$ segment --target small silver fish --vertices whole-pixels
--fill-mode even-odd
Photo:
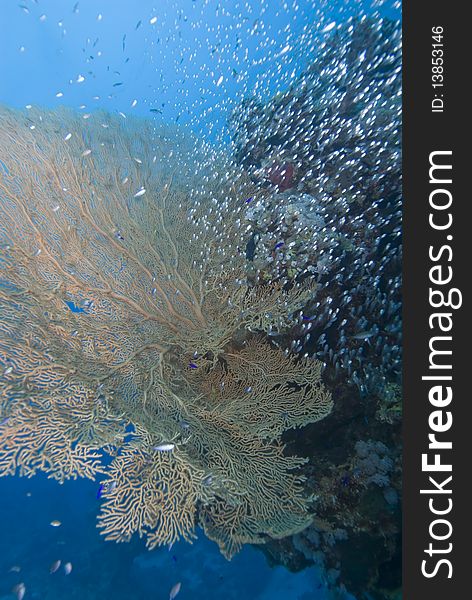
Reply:
[[[143,187],[136,193],[135,193],[134,197],[136,198],[141,196],[145,194],[146,192],[145,188]]]
[[[12,589],[12,593],[16,595],[17,600],[23,600],[26,590],[25,584],[23,583],[19,583]]]
[[[369,339],[375,335],[377,333],[374,331],[363,331],[358,333],[351,336],[350,335],[351,339],[358,340],[365,340]]]
[[[69,575],[70,574],[72,570],[72,566],[71,562],[68,562],[64,564],[64,571],[65,575]]]
[[[49,570],[50,574],[57,572],[61,565],[61,560],[59,559],[52,563]]]
[[[178,594],[181,588],[181,582],[177,582],[171,589],[169,595],[169,600],[174,600]]]
[[[171,443],[164,443],[157,446],[155,446],[152,448],[156,451],[163,452],[167,452],[171,451],[175,448],[175,444]]]

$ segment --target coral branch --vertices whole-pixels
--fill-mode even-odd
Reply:
[[[229,559],[244,543],[259,543],[300,531],[312,521],[301,477],[294,472],[306,461],[286,455],[280,439],[284,431],[322,419],[331,411],[331,398],[320,382],[320,363],[292,357],[273,346],[267,333],[284,332],[297,320],[294,316],[314,294],[314,287],[297,283],[287,290],[279,282],[249,284],[245,252],[248,234],[241,215],[241,201],[254,191],[252,185],[219,157],[205,157],[174,132],[171,153],[168,133],[160,135],[143,122],[121,124],[112,117],[96,113],[87,122],[68,112],[28,114],[42,124],[32,133],[24,116],[0,110],[0,416],[0,475],[33,475],[41,470],[60,481],[70,478],[104,476],[104,500],[98,524],[107,540],[126,541],[135,533],[146,538],[148,548],[194,538],[199,523]],[[74,132],[66,145],[62,131]],[[160,160],[151,164],[151,150]],[[140,166],[132,158],[140,155]]]

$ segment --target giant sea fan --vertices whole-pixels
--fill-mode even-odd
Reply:
[[[245,543],[258,543],[298,532],[310,523],[309,500],[303,492],[303,479],[296,471],[305,459],[285,455],[281,438],[283,431],[324,418],[331,410],[331,396],[320,383],[320,362],[290,356],[270,344],[267,332],[283,332],[313,293],[309,285],[296,285],[288,291],[276,282],[247,286],[245,247],[249,238],[243,216],[246,197],[259,193],[243,175],[207,148],[199,151],[173,131],[155,131],[148,122],[121,121],[99,112],[86,121],[68,112],[25,114],[3,110],[0,114],[0,364],[0,475],[32,476],[40,470],[59,481],[79,477],[102,480],[104,501],[98,523],[107,539],[126,541],[135,533],[146,537],[149,548],[192,537],[199,524],[229,558]]]

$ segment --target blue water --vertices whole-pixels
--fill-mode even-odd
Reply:
[[[0,27],[0,102],[20,109],[29,104],[50,107],[65,105],[77,108],[85,105],[84,112],[96,108],[151,117],[160,122],[178,122],[213,140],[223,137],[228,113],[247,95],[256,93],[262,99],[287,88],[309,63],[316,51],[317,35],[327,24],[345,22],[349,16],[360,14],[371,5],[369,0],[327,2],[314,0],[109,0],[33,0],[2,0]],[[388,3],[380,2],[382,15],[396,14]],[[152,107],[163,112],[149,114]],[[154,17],[158,17],[155,25],[149,22]],[[280,54],[288,45],[290,50]],[[20,6],[28,7],[27,14]],[[77,83],[80,75],[85,80]]]
[[[101,108],[114,113],[133,114],[164,123],[178,123],[213,143],[227,141],[226,121],[232,108],[251,92],[267,98],[284,89],[303,71],[316,51],[317,33],[333,21],[339,22],[367,8],[368,2],[318,2],[311,0],[80,0],[74,13],[75,0],[2,0],[0,11],[0,104],[24,109],[28,104],[51,108],[63,105],[86,112]],[[95,527],[100,501],[97,497],[98,484],[87,481],[67,482],[63,486],[39,476],[32,479],[0,478],[0,600],[14,598],[10,590],[20,581],[25,583],[26,597],[47,600],[66,599],[165,600],[175,582],[183,583],[178,599],[324,600],[332,597],[315,566],[295,574],[282,567],[270,567],[262,551],[246,546],[230,563],[221,556],[216,545],[202,536],[192,545],[181,542],[172,547],[147,552],[142,541],[134,538],[127,545],[105,542]],[[50,565],[57,560],[72,563],[72,573],[65,575],[62,568],[50,575]],[[66,303],[73,312],[84,311],[72,301]],[[58,528],[49,525],[54,519],[62,523]],[[383,7],[384,14],[396,10]]]
[[[0,512],[2,519],[0,542],[0,599],[13,598],[8,593],[17,582],[24,581],[29,597],[46,600],[59,599],[95,599],[138,600],[145,599],[166,600],[173,585],[180,581],[182,586],[179,598],[214,600],[221,599],[288,600],[327,600],[329,597],[316,569],[311,568],[297,574],[292,574],[282,567],[270,568],[261,552],[250,547],[246,548],[230,562],[222,557],[216,545],[202,536],[192,545],[180,541],[170,550],[163,548],[149,552],[141,541],[136,538],[126,545],[103,541],[94,525],[100,502],[97,498],[98,484],[87,481],[68,481],[61,486],[40,476],[30,479],[1,478]],[[74,567],[67,577],[60,568],[55,574],[49,574],[50,566],[59,558],[63,564],[70,561]],[[49,524],[54,520],[60,520],[61,526],[53,527]],[[20,572],[10,571],[11,567],[20,567]]]

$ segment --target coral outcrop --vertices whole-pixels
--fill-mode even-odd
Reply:
[[[191,540],[198,523],[229,559],[245,542],[258,543],[302,531],[312,520],[299,468],[306,460],[285,453],[281,433],[323,418],[332,410],[331,396],[320,382],[320,362],[308,359],[298,360],[272,345],[266,333],[286,330],[314,292],[311,285],[297,283],[288,287],[274,281],[249,287],[246,276],[247,224],[239,218],[255,186],[206,149],[199,152],[173,131],[154,131],[149,124],[96,113],[87,122],[72,113],[31,111],[28,115],[2,110],[0,117],[0,366],[0,475],[33,475],[41,470],[61,482],[74,477],[100,478],[103,505],[98,524],[108,540],[127,541],[135,533],[146,538],[149,548],[183,539]]]

